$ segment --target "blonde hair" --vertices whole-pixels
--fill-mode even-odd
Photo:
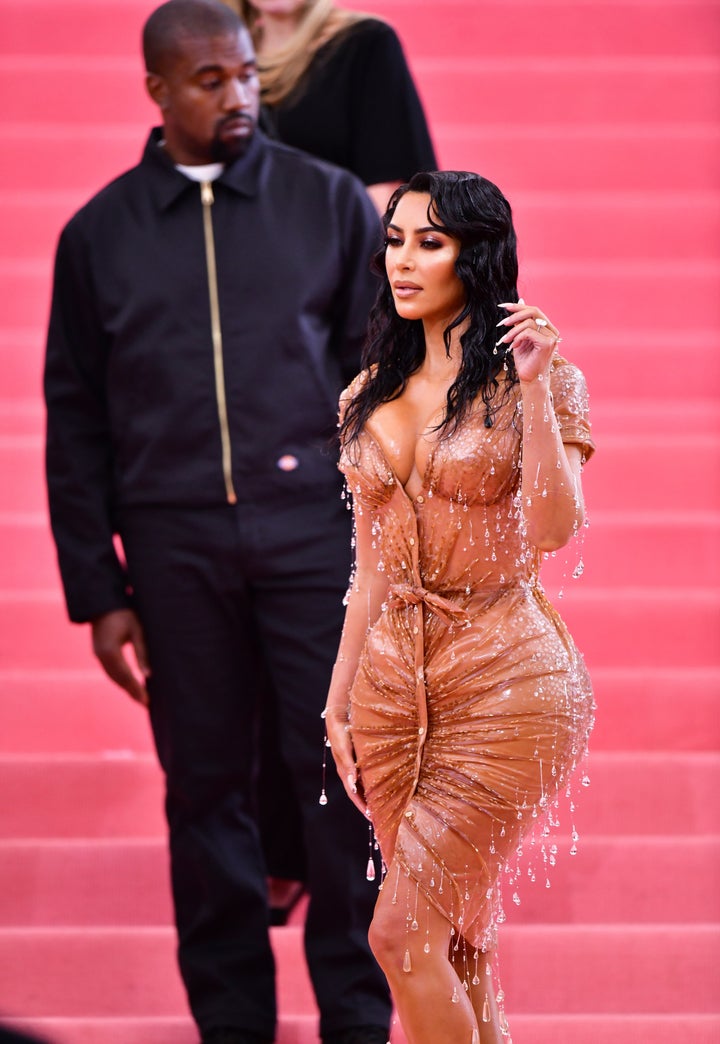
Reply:
[[[276,105],[290,95],[299,84],[319,49],[348,27],[368,17],[368,15],[335,7],[333,0],[305,0],[299,24],[286,44],[279,51],[259,57],[258,68],[263,102],[269,105]],[[254,44],[258,48],[262,38],[261,13],[257,11],[249,0],[223,0],[238,12],[250,31]]]

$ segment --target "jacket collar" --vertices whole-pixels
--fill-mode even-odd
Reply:
[[[153,192],[159,208],[163,210],[171,206],[177,198],[196,184],[176,169],[172,161],[161,146],[163,135],[162,127],[152,128],[145,146],[141,164],[151,175]],[[266,139],[262,132],[256,129],[246,152],[231,163],[227,165],[217,181],[231,190],[248,197],[253,197],[259,193],[261,171],[267,147]]]

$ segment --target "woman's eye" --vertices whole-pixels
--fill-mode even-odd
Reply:
[[[396,247],[401,245],[401,240],[396,236],[386,236],[385,241],[385,247]]]
[[[426,239],[421,241],[421,246],[426,249],[439,249],[442,245],[439,241],[432,239]]]

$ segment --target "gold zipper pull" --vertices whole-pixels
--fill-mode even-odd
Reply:
[[[203,205],[214,205],[214,194],[211,182],[205,181],[201,183],[201,200]]]

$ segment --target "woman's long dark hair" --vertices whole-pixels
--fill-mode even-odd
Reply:
[[[496,325],[505,313],[498,307],[501,302],[517,302],[517,245],[510,205],[495,185],[477,174],[455,171],[418,173],[392,195],[382,222],[386,230],[399,202],[407,192],[429,194],[428,223],[460,242],[460,251],[454,267],[467,292],[463,310],[444,331],[444,341],[449,354],[452,331],[469,320],[467,328],[460,338],[462,357],[459,372],[448,392],[444,419],[438,428],[441,437],[453,432],[480,393],[486,408],[486,425],[491,426],[500,371],[507,366],[508,385],[518,382],[511,353],[495,345],[500,335]],[[401,395],[410,376],[417,370],[426,355],[422,321],[404,319],[397,314],[385,268],[385,248],[374,257],[373,267],[383,280],[370,316],[368,341],[362,365],[369,370],[368,378],[346,408],[339,434],[347,444],[355,439],[376,407]]]

